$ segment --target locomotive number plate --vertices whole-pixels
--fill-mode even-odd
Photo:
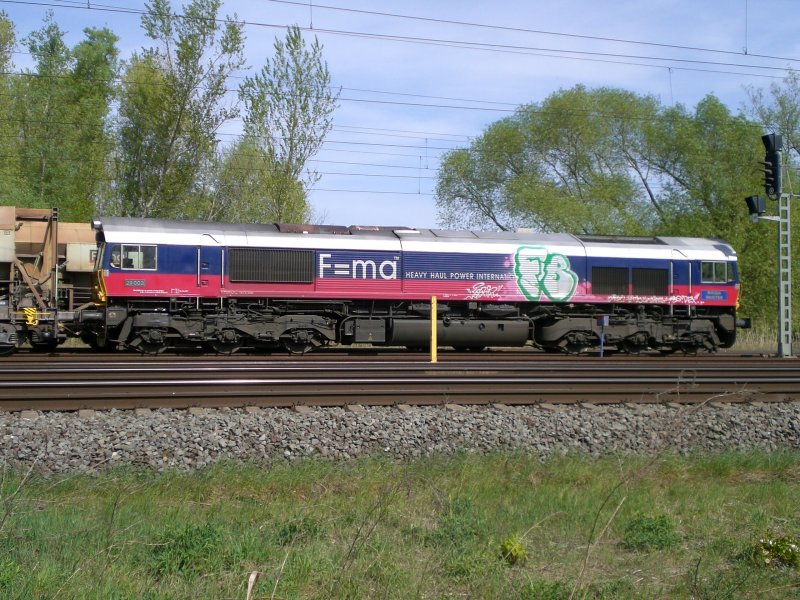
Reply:
[[[126,279],[124,283],[125,287],[141,287],[145,286],[145,280],[141,279]]]

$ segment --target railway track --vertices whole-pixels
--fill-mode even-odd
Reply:
[[[424,354],[322,353],[305,356],[146,356],[63,352],[54,357],[22,353],[0,362],[0,411],[260,406],[264,407],[426,404],[528,404],[652,402],[700,403],[705,402],[775,402],[800,401],[800,360],[780,359],[750,356],[719,355],[662,358],[625,356],[611,357],[564,357],[532,352],[445,353],[437,364],[428,363]]]

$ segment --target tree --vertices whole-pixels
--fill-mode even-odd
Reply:
[[[70,50],[64,42],[64,34],[49,14],[42,28],[30,34],[24,41],[35,61],[35,69],[15,78],[12,88],[13,104],[12,121],[16,130],[19,185],[16,202],[24,206],[59,206],[64,218],[86,221],[95,213],[95,203],[108,181],[105,158],[112,146],[107,121],[117,68],[116,36],[107,29],[84,29],[85,39]]]
[[[306,46],[298,26],[288,28],[285,40],[276,39],[274,46],[275,54],[255,76],[247,78],[240,88],[240,97],[245,106],[244,129],[250,153],[257,153],[262,170],[270,176],[260,179],[263,186],[260,191],[262,198],[250,197],[246,201],[263,202],[263,207],[243,207],[238,210],[247,213],[273,216],[272,220],[284,220],[308,215],[309,211],[306,197],[308,190],[320,177],[315,171],[308,169],[308,162],[319,150],[332,125],[332,115],[337,106],[339,92],[331,90],[331,80],[327,65],[322,56],[322,47],[316,38],[310,48]]]
[[[774,314],[774,270],[764,266],[775,262],[774,238],[752,226],[744,210],[743,197],[758,191],[759,179],[756,162],[763,154],[757,134],[758,127],[742,115],[733,115],[716,97],[708,96],[691,112],[681,106],[664,108],[654,98],[612,89],[588,90],[580,86],[553,94],[541,103],[520,107],[513,116],[492,124],[470,147],[449,152],[443,159],[436,191],[440,219],[445,225],[507,229],[522,226],[544,231],[565,231],[575,233],[697,236],[723,238],[739,251],[744,294],[743,309],[759,319]]]
[[[28,206],[26,195],[23,191],[25,184],[19,176],[19,162],[16,158],[18,150],[17,143],[17,129],[14,122],[14,108],[15,86],[12,72],[13,66],[12,55],[16,47],[16,34],[13,24],[5,12],[0,11],[0,93],[6,101],[0,102],[0,154],[4,157],[0,164],[0,195],[4,203]]]
[[[794,70],[789,70],[781,85],[777,83],[771,84],[768,95],[764,90],[751,87],[747,89],[751,105],[750,110],[752,116],[758,120],[765,130],[781,134],[785,145],[793,155],[795,159],[800,158],[800,73]]]
[[[656,199],[652,194],[643,195],[650,203],[644,201],[640,191],[649,189],[649,176],[642,152],[642,132],[635,124],[652,117],[655,105],[654,99],[617,90],[603,89],[591,91],[578,87],[549,96],[543,103],[521,106],[513,116],[492,125],[468,150],[459,149],[444,156],[437,190],[437,201],[442,222],[449,225],[486,226],[503,229],[518,226],[531,226],[544,231],[570,230],[587,233],[636,233],[646,229],[660,215]]]
[[[210,198],[212,204],[209,213],[213,219],[232,222],[255,223],[301,223],[309,221],[310,215],[301,183],[294,179],[287,180],[282,173],[273,171],[271,157],[267,154],[259,141],[251,137],[242,137],[239,141],[225,150],[220,158],[213,192]],[[288,184],[290,189],[282,187]]]
[[[217,150],[217,132],[220,126],[238,114],[236,106],[225,105],[226,83],[231,73],[243,65],[243,26],[228,16],[222,26],[217,18],[221,0],[193,0],[183,7],[183,15],[174,15],[167,0],[153,0],[141,21],[147,36],[158,42],[159,46],[146,49],[132,57],[123,80],[119,114],[120,123],[117,186],[119,193],[119,213],[132,216],[190,217],[198,215],[198,196],[204,191],[202,174],[212,167]]]

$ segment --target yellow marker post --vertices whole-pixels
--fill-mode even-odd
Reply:
[[[438,345],[437,334],[437,299],[435,295],[431,299],[431,342],[430,346],[431,356],[431,363],[437,363],[437,349]]]

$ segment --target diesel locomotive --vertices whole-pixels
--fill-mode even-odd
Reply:
[[[600,347],[630,353],[649,351],[692,353],[730,347],[746,321],[737,317],[739,282],[736,253],[727,243],[714,239],[671,237],[615,237],[515,232],[456,231],[399,227],[352,227],[301,225],[249,225],[107,217],[93,220],[94,243],[83,251],[91,265],[91,300],[78,304],[63,294],[77,277],[67,256],[56,254],[51,273],[25,268],[17,258],[0,289],[0,349],[11,350],[26,340],[38,348],[50,348],[68,337],[78,336],[97,349],[130,348],[146,353],[202,348],[226,354],[241,350],[304,353],[322,346],[362,344],[420,349],[429,347],[432,319],[436,320],[438,344],[464,350],[531,345],[549,351],[580,353]],[[41,283],[61,284],[43,294]]]

